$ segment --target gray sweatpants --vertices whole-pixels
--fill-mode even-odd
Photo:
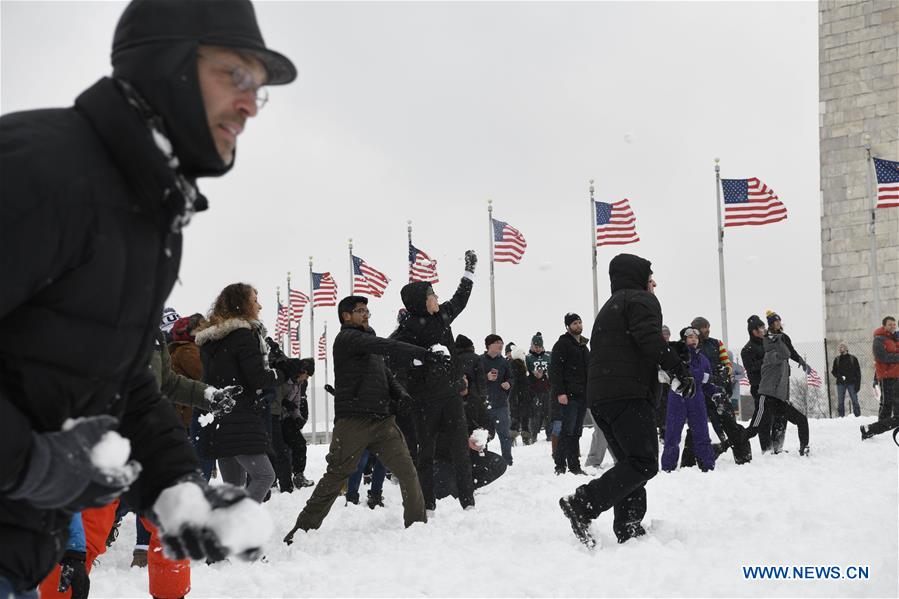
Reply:
[[[585,466],[592,466],[599,467],[602,463],[605,457],[608,448],[608,444],[602,431],[595,423],[589,410],[584,423],[593,423],[593,433],[590,448],[585,462]]]
[[[263,454],[256,455],[244,455],[222,458],[218,458],[218,466],[224,482],[242,488],[246,486],[247,494],[260,504],[270,489],[275,479],[275,474],[271,463],[267,455]],[[251,478],[247,486],[247,474]]]

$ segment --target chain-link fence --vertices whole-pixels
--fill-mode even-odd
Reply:
[[[803,342],[794,340],[793,344],[795,349],[812,368],[815,373],[808,376],[791,360],[790,402],[810,418],[826,418],[839,417],[837,381],[831,373],[835,359],[838,355],[837,346],[840,340],[832,341]],[[861,372],[861,384],[857,396],[862,416],[877,416],[880,402],[880,388],[874,386],[874,364],[871,341],[847,341],[845,341],[850,354],[858,360]],[[844,394],[844,412],[847,416],[854,414],[850,394],[847,390]],[[749,395],[749,386],[743,386],[741,391],[744,396]]]

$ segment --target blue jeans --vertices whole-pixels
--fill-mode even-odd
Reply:
[[[210,480],[212,471],[215,465],[215,460],[207,458],[203,455],[200,448],[199,437],[201,428],[198,420],[200,415],[199,410],[194,409],[189,429],[189,433],[190,441],[199,459],[203,476],[207,482]]]
[[[365,449],[360,458],[357,469],[348,479],[347,494],[352,493],[358,495],[359,488],[363,477],[365,468],[368,462],[370,454],[369,450]],[[386,474],[386,467],[376,458],[372,475],[371,484],[371,491],[381,491],[383,488],[383,484]]]
[[[512,444],[511,440],[510,431],[511,421],[510,410],[508,406],[503,406],[489,409],[489,413],[495,424],[496,435],[500,442],[501,450],[502,455],[508,465],[512,465],[513,462],[511,448]]]
[[[0,598],[5,599],[38,599],[38,593],[37,589],[34,589],[27,591],[16,592],[13,587],[12,582],[8,579],[0,575]]]
[[[857,417],[860,416],[860,407],[855,386],[851,384],[849,385],[841,383],[837,383],[838,401],[838,413],[840,417],[845,417],[845,394],[848,389],[853,410],[853,414]]]
[[[568,405],[561,405],[562,423],[561,433],[555,459],[556,466],[575,471],[580,470],[580,465],[578,456],[579,450],[579,440],[582,433],[584,420],[586,413],[586,405],[584,401],[568,395]]]

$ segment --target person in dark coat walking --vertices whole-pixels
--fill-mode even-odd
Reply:
[[[402,434],[396,424],[395,412],[408,409],[411,399],[387,366],[384,356],[390,356],[398,364],[404,364],[415,359],[429,363],[434,362],[426,349],[406,343],[378,337],[368,324],[369,318],[368,299],[361,296],[347,296],[339,302],[337,310],[342,324],[332,348],[334,364],[334,427],[327,460],[327,470],[317,484],[293,527],[284,538],[284,543],[291,544],[295,533],[319,528],[349,476],[355,472],[364,451],[369,450],[389,469],[399,482],[404,505],[404,523],[407,528],[416,522],[427,522],[424,499],[415,468]]]
[[[849,353],[848,346],[845,342],[839,342],[838,347],[839,354],[834,360],[831,373],[836,380],[838,399],[838,413],[840,417],[845,417],[845,395],[848,390],[853,413],[856,417],[860,417],[860,408],[858,397],[861,385],[861,371],[858,359],[853,355]]]
[[[754,411],[751,422],[757,422],[756,428],[758,432],[760,447],[764,454],[772,448],[772,430],[774,410],[770,409],[761,411],[760,398],[758,390],[761,380],[761,372],[765,354],[764,339],[767,329],[764,321],[757,315],[751,315],[747,320],[747,328],[749,335],[749,340],[741,351],[741,357],[750,386],[750,393],[754,401]]]
[[[460,395],[462,380],[460,363],[451,325],[467,305],[473,283],[473,275],[477,259],[475,253],[469,250],[465,254],[465,270],[456,292],[450,300],[440,304],[430,284],[425,282],[412,282],[402,288],[401,295],[406,311],[390,338],[427,349],[441,344],[447,352],[440,361],[416,365],[407,363],[396,365],[397,377],[406,382],[409,394],[414,398],[418,451],[417,470],[428,511],[437,509],[433,483],[433,466],[438,430],[451,434],[454,461],[460,494],[459,500],[463,508],[474,505],[473,488],[471,484],[471,463],[468,457],[468,437],[462,399]]]
[[[610,261],[609,270],[612,295],[600,310],[593,327],[587,390],[595,422],[603,430],[616,463],[599,478],[578,487],[574,494],[560,499],[560,505],[578,539],[589,547],[595,546],[595,539],[589,531],[590,523],[604,511],[614,509],[613,530],[620,543],[645,533],[641,523],[646,510],[646,482],[658,472],[658,438],[655,425],[655,401],[658,391],[660,366],[669,376],[674,391],[691,398],[696,391],[695,382],[677,355],[661,337],[662,316],[661,307],[654,293],[655,283],[649,261],[631,254],[620,254]]]
[[[554,457],[556,475],[564,474],[567,470],[575,474],[586,475],[579,463],[579,441],[582,433],[584,419],[589,402],[587,391],[589,352],[588,346],[589,340],[581,334],[583,330],[582,320],[577,314],[569,313],[564,316],[566,331],[557,341],[553,347],[550,368],[550,380],[552,387],[552,395],[561,406],[562,425],[559,445]]]
[[[216,299],[205,326],[196,332],[195,340],[200,349],[205,383],[217,387],[240,385],[243,391],[236,397],[236,404],[230,412],[217,415],[214,422],[202,428],[200,435],[204,453],[217,459],[223,481],[241,488],[247,486],[247,494],[258,502],[262,502],[275,479],[275,473],[268,455],[271,449],[267,433],[266,421],[270,419],[270,411],[263,398],[264,393],[300,373],[299,359],[288,360],[275,364],[278,370],[271,368],[268,360],[269,348],[265,341],[266,332],[259,318],[261,307],[258,302],[256,290],[248,284],[236,283],[225,287]]]
[[[509,404],[509,397],[512,384],[512,372],[509,360],[500,355],[503,348],[503,340],[499,335],[491,334],[485,337],[486,352],[480,356],[481,368],[485,374],[485,384],[488,413],[493,423],[501,448],[501,452],[508,466],[512,466],[513,460],[512,454],[511,413],[511,408]]]
[[[289,59],[265,47],[250,0],[220,1],[212,11],[206,2],[155,2],[135,0],[126,7],[113,37],[112,72],[78,96],[73,107],[13,113],[0,117],[0,273],[0,455],[0,586],[21,593],[34,588],[60,560],[72,514],[90,506],[104,505],[127,490],[127,502],[149,516],[162,492],[182,482],[196,483],[212,510],[226,509],[246,496],[227,487],[210,488],[196,472],[198,463],[175,412],[161,395],[147,365],[158,320],[179,272],[183,227],[208,204],[195,185],[197,177],[222,175],[232,167],[237,136],[257,111],[260,86],[290,83],[297,73]],[[133,463],[107,479],[90,461],[90,449],[112,428],[130,441]],[[206,528],[203,544],[190,543],[193,558],[223,559],[232,546]],[[184,555],[183,535],[199,535],[198,522],[188,521],[178,530],[160,530],[172,553]],[[65,420],[82,418],[75,426],[62,431]]]

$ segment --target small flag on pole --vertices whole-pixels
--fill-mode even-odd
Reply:
[[[337,288],[336,283],[328,271],[324,273],[312,273],[313,283],[313,305],[315,308],[336,306],[337,302]]]
[[[319,340],[318,345],[318,360],[327,360],[327,347],[326,334],[323,332]]]
[[[596,224],[596,246],[611,245],[621,245],[634,243],[640,240],[635,227],[635,216],[630,206],[628,198],[615,203],[595,202]]]
[[[787,210],[774,191],[757,178],[748,179],[721,179],[724,196],[724,227],[751,225],[763,225],[785,220],[787,216]]]
[[[431,259],[427,254],[409,243],[409,258],[410,282],[422,281],[434,284],[439,282],[437,271],[437,262]]]
[[[525,252],[527,244],[525,239],[519,231],[507,223],[496,219],[492,219],[494,235],[494,262],[505,262],[515,264],[519,264]]]
[[[874,162],[877,185],[877,195],[876,208],[882,208],[899,207],[899,162],[876,158],[872,158]]]
[[[820,388],[822,385],[822,381],[820,377],[816,371],[811,367],[807,375],[807,382],[808,386],[816,388]]]
[[[299,322],[291,324],[290,336],[290,342],[291,352],[293,357],[300,357],[301,353],[300,335],[300,331]]]
[[[274,332],[275,334],[275,339],[280,342],[282,336],[289,331],[289,320],[288,309],[279,302],[278,301],[277,314]]]
[[[298,322],[302,317],[306,306],[309,302],[309,297],[304,293],[298,290],[290,289],[289,292],[290,318],[293,322]]]
[[[386,275],[371,267],[363,260],[363,259],[352,255],[354,280],[353,285],[354,293],[364,295],[369,295],[376,298],[382,297],[387,286],[390,280]]]

